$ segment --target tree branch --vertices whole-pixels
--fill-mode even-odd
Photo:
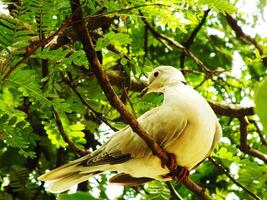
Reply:
[[[243,152],[250,155],[258,158],[265,162],[267,165],[267,155],[251,147],[247,144],[247,136],[248,132],[247,131],[247,127],[249,123],[247,119],[247,117],[243,116],[238,118],[240,122],[240,145],[239,149]]]
[[[2,82],[6,80],[17,67],[28,59],[35,51],[49,42],[62,31],[65,26],[69,23],[69,19],[67,19],[65,23],[62,24],[60,28],[48,37],[46,39],[39,41],[34,44],[34,46],[29,46],[27,52],[22,59],[21,59],[15,64],[11,67],[10,67],[8,71],[2,79]]]
[[[252,106],[242,106],[238,104],[227,104],[217,103],[209,101],[209,103],[212,108],[216,114],[221,115],[225,115],[231,117],[238,117],[236,118],[243,116],[254,115],[254,107]]]
[[[52,40],[47,46],[48,47],[51,49],[57,49],[67,44],[74,43],[74,42],[79,40],[79,38],[72,26],[71,27],[71,23],[70,26],[66,26],[57,36],[57,37]],[[113,18],[105,16],[90,16],[85,19],[85,21],[87,29],[91,31],[95,30],[99,28],[104,28],[109,27],[113,20]],[[73,22],[76,23],[78,22]]]
[[[123,75],[120,71],[116,70],[108,70],[105,72],[108,77],[109,80],[111,84],[116,86],[120,86],[122,82],[124,79]],[[131,77],[129,82],[130,84],[131,85],[127,85],[128,89],[135,92],[141,92],[147,85],[147,81],[137,79],[133,77]]]
[[[207,73],[211,73],[210,69],[206,66],[205,66],[203,62],[199,59],[191,52],[184,46],[178,42],[171,39],[163,34],[160,33],[155,30],[147,21],[144,17],[142,17],[142,19],[146,26],[150,31],[154,37],[161,41],[161,40],[165,40],[167,42],[171,45],[177,48],[182,49],[182,50],[185,54],[186,55],[190,57],[199,67],[202,71]],[[140,15],[142,16],[144,15],[141,12],[140,10]]]
[[[244,32],[242,29],[242,27],[238,25],[238,21],[228,14],[226,13],[225,17],[230,27],[233,29],[235,33],[237,38],[241,41],[246,44],[251,44],[259,51],[260,55],[262,55],[264,54],[263,49],[263,47],[253,38],[245,33]],[[263,64],[267,67],[267,57],[264,57],[262,60]]]
[[[222,172],[233,182],[238,186],[241,188],[247,193],[255,199],[260,200],[261,200],[257,195],[252,192],[240,183],[234,179],[235,178],[231,176],[231,175],[224,167],[211,157],[208,157],[209,161],[213,164]]]
[[[166,182],[166,183],[170,191],[171,195],[173,198],[173,199],[178,200],[183,200],[183,199],[175,189],[171,182],[169,181]]]
[[[63,139],[69,146],[73,151],[78,153],[78,154],[82,156],[88,154],[88,151],[81,149],[72,141],[69,138],[65,132],[62,122],[59,115],[55,109],[53,107],[53,112],[56,123],[58,127],[59,132],[61,135]]]
[[[257,121],[253,120],[250,120],[249,118],[249,122],[253,124],[255,127],[262,143],[263,145],[267,146],[267,140],[265,139],[265,135],[258,125]]]
[[[189,37],[183,44],[185,48],[190,49],[191,45],[192,45],[195,38],[197,34],[201,29],[202,27],[205,23],[208,15],[210,11],[210,9],[209,9],[205,11],[203,17],[200,22],[195,28],[192,32]],[[185,52],[182,52],[181,56],[180,57],[180,68],[182,68],[183,70],[184,66],[185,56]]]
[[[211,200],[212,199],[206,192],[205,194],[205,189],[201,187],[197,184],[192,181],[188,178],[184,178],[182,181],[184,185],[188,188],[199,197],[199,199],[203,200],[207,199]]]
[[[83,45],[84,50],[91,67],[101,86],[105,94],[109,101],[118,111],[133,130],[133,131],[141,137],[150,148],[154,155],[158,156],[162,162],[166,164],[169,168],[169,158],[166,152],[164,152],[161,148],[146,131],[139,124],[132,113],[127,110],[125,105],[121,102],[120,98],[117,96],[112,88],[110,83],[106,75],[103,70],[93,46],[91,37],[88,31],[85,26],[83,19],[82,12],[80,5],[80,0],[72,0],[71,4],[73,19],[75,21],[81,21],[81,22],[73,25],[73,27],[76,31]],[[193,188],[197,185],[191,183],[188,178],[185,181],[190,189],[195,192],[199,192],[199,188]],[[204,199],[211,199],[206,194]],[[195,193],[198,194],[204,194],[203,193]]]
[[[73,91],[84,105],[95,114],[95,116],[103,122],[108,126],[114,131],[118,131],[118,129],[117,129],[111,125],[108,121],[102,114],[102,113],[97,112],[94,108],[90,106],[87,102],[77,90],[73,84],[71,82],[67,76],[67,74],[65,74],[62,72],[61,74],[65,82]]]

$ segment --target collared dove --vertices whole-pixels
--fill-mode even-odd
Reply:
[[[149,82],[148,87],[144,89],[142,93],[146,93],[155,92],[164,94],[164,102],[159,106],[150,110],[142,115],[137,119],[140,124],[164,150],[174,156],[177,165],[185,169],[190,170],[197,166],[201,162],[211,153],[221,136],[221,127],[215,114],[205,99],[195,90],[191,87],[187,85],[183,74],[176,68],[169,66],[161,66],[154,69],[149,75]],[[91,177],[104,171],[118,171],[122,173],[114,176],[110,181],[114,183],[119,183],[123,185],[133,185],[143,183],[154,179],[163,181],[170,180],[168,168],[163,166],[159,158],[154,155],[142,139],[128,126],[112,135],[110,139],[97,150],[91,153],[42,175],[39,180],[47,182],[48,190],[54,193],[59,193],[65,191],[75,184],[88,180]]]

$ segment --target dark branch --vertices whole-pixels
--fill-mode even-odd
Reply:
[[[78,154],[82,156],[88,154],[88,151],[81,149],[72,141],[69,138],[65,132],[62,122],[59,115],[55,109],[53,107],[53,112],[56,123],[58,127],[59,132],[61,135],[63,139],[69,146],[73,151],[78,153]]]
[[[106,73],[107,77],[108,75],[109,80],[112,85],[120,86],[122,82],[124,79],[123,75],[120,71],[116,70],[110,70],[106,71]],[[131,77],[129,83],[130,83],[129,87],[127,84],[128,89],[132,91],[139,92],[140,92],[147,86],[147,82],[143,80],[141,80],[134,78]]]
[[[243,43],[248,44],[254,45],[255,48],[259,51],[260,55],[262,55],[264,54],[263,47],[253,38],[245,33],[244,32],[242,29],[242,27],[238,25],[238,21],[228,14],[225,15],[227,21],[230,26],[234,31],[236,35],[236,37],[242,41]],[[267,57],[264,57],[262,61],[263,61],[263,63],[267,68]]]
[[[27,53],[25,54],[23,58],[20,59],[17,63],[10,67],[8,71],[2,79],[1,81],[5,81],[17,67],[28,59],[35,51],[49,42],[62,31],[65,26],[69,23],[69,22],[68,18],[64,24],[55,32],[45,39],[37,42],[33,45],[35,46],[29,46],[28,49]]]
[[[240,125],[240,145],[239,149],[243,152],[250,155],[258,158],[265,162],[267,165],[267,156],[263,153],[249,146],[247,142],[247,136],[248,132],[247,131],[247,127],[249,123],[246,116],[245,118],[243,115],[243,117],[239,117]]]
[[[208,15],[210,11],[210,9],[209,9],[205,11],[203,17],[200,22],[195,28],[192,32],[189,37],[183,44],[185,48],[190,49],[191,45],[192,45],[195,38],[197,34],[201,29],[202,27],[205,23]],[[180,57],[180,68],[184,68],[185,55],[185,51],[184,53],[183,51]]]
[[[240,183],[233,178],[235,177],[232,177],[230,173],[220,164],[215,160],[212,158],[210,157],[208,158],[211,163],[212,163],[222,172],[233,182],[238,186],[241,188],[247,193],[255,199],[260,200],[261,200],[257,195],[252,192],[247,188]]]
[[[166,183],[170,191],[171,195],[173,198],[173,199],[178,200],[183,200],[183,199],[175,189],[171,182],[169,181],[166,182]]]
[[[102,113],[97,112],[94,108],[87,103],[87,102],[77,90],[73,84],[72,83],[67,76],[67,74],[63,74],[63,72],[61,73],[64,80],[66,84],[70,87],[80,100],[82,103],[83,104],[91,111],[95,114],[95,116],[107,125],[114,131],[115,131],[119,130],[117,129],[111,125],[108,121],[102,114]]]
[[[52,40],[47,46],[51,49],[57,49],[60,47],[65,46],[63,45],[74,43],[74,42],[79,40],[79,39],[75,31],[72,27],[71,24],[70,26],[66,26],[60,33],[57,37]],[[99,28],[104,28],[109,27],[113,20],[111,17],[101,16],[90,16],[85,19],[85,21],[87,29],[91,31],[95,30]]]
[[[188,188],[199,197],[199,199],[203,200],[207,199],[211,200],[212,199],[209,195],[205,193],[205,189],[201,187],[197,184],[192,181],[188,178],[184,178],[182,181],[184,185]]]
[[[148,51],[148,29],[146,25],[145,24],[144,31],[144,57],[147,57]]]
[[[158,3],[149,3],[151,4],[136,5],[131,7],[118,9],[107,12],[101,13],[96,15],[92,15],[95,17],[107,15],[115,13],[121,13],[123,12],[132,10],[141,8],[142,7],[151,7],[155,6],[164,7],[172,7],[169,5]]]
[[[249,122],[253,124],[255,127],[262,143],[263,145],[267,146],[267,141],[265,137],[265,135],[258,125],[257,121],[253,120],[250,120],[249,118]]]
[[[160,33],[155,30],[147,21],[143,16],[142,18],[142,19],[145,24],[155,38],[156,38],[160,41],[163,40],[170,44],[171,45],[179,49],[183,49],[181,50],[196,63],[203,72],[209,73],[211,72],[207,66],[205,66],[203,62],[199,59],[191,52],[184,46],[178,42],[171,39],[163,34]],[[140,12],[140,15],[142,16],[144,15]]]
[[[231,117],[237,117],[243,116],[254,115],[254,107],[250,106],[243,106],[236,104],[226,104],[211,102],[209,102],[210,105],[216,114],[221,115],[225,115]]]

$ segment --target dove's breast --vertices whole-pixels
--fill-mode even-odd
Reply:
[[[217,117],[211,108],[208,103],[198,92],[187,86],[183,86],[170,90],[172,92],[168,94],[168,90],[166,96],[166,104],[171,104],[179,106],[179,111],[185,115],[187,119],[187,125],[181,135],[177,139],[173,141],[165,147],[166,151],[174,153],[176,156],[177,163],[180,165],[191,169],[207,157],[210,152],[213,145],[214,137],[216,132],[216,128],[218,123]],[[170,101],[168,103],[168,97]]]

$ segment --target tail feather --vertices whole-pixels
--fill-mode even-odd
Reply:
[[[48,172],[38,177],[38,180],[45,181],[48,190],[53,193],[59,193],[67,190],[74,185],[82,182],[87,180],[91,177],[97,174],[102,172],[106,166],[104,165],[89,167],[84,166],[79,164],[89,157],[85,156],[81,158],[80,158],[62,166]]]
[[[56,180],[66,176],[68,176],[76,172],[78,172],[76,168],[78,166],[76,165],[70,165],[72,166],[67,166],[64,168],[60,168],[62,169],[57,168],[44,174],[39,177],[38,176],[38,180],[45,181],[52,180]]]
[[[87,180],[91,177],[95,175],[95,173],[89,174],[85,176],[84,174],[73,173],[72,175],[66,176],[63,177],[59,179],[51,180],[47,181],[46,184],[48,191],[52,192],[53,193],[60,193],[65,191],[71,188],[73,185],[78,184]]]

